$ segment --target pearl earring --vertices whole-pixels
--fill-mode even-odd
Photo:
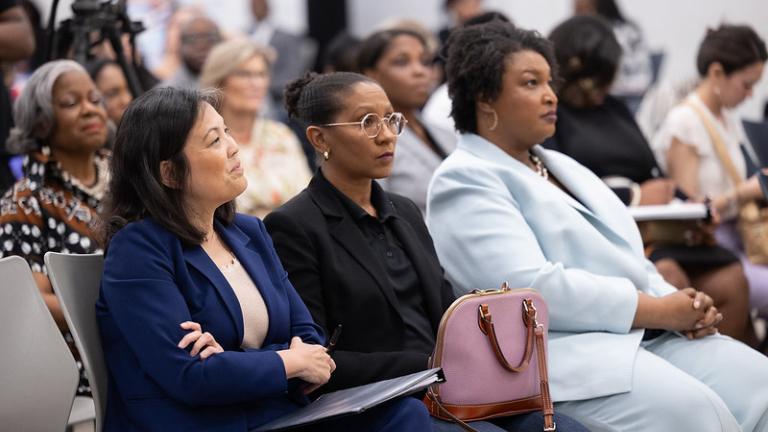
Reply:
[[[325,150],[322,154],[325,161],[329,160],[329,150]]]

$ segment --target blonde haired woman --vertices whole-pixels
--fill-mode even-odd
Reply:
[[[238,211],[262,217],[300,192],[308,184],[311,174],[306,158],[294,133],[284,124],[267,118],[263,115],[270,82],[270,67],[275,57],[274,51],[243,38],[226,41],[216,46],[209,55],[201,71],[200,88],[220,88],[223,97],[220,112],[232,136],[240,145],[241,160],[246,164],[245,174],[248,180],[248,188],[237,199]]]

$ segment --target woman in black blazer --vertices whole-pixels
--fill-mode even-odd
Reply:
[[[311,104],[308,88],[318,87],[329,81],[338,81],[349,87],[350,99],[358,93],[368,99],[361,108],[343,106],[337,116],[321,118],[306,129],[309,140],[319,144],[325,162],[305,190],[264,219],[281,260],[316,322],[331,334],[338,324],[344,325],[333,357],[338,367],[325,389],[339,389],[403,375],[425,369],[434,344],[434,338],[443,312],[454,299],[450,285],[445,279],[421,214],[417,207],[408,199],[384,192],[372,179],[386,176],[391,169],[396,139],[405,122],[401,114],[393,112],[386,95],[375,82],[356,74],[334,74],[308,77],[297,81],[287,92],[289,112],[300,118],[303,107]],[[359,125],[361,118],[370,115],[369,128],[378,135],[369,139]],[[357,165],[359,174],[356,179],[346,173],[348,165]],[[349,120],[357,123],[335,127],[319,126]],[[378,89],[378,99],[369,95]]]
[[[405,124],[403,115],[394,111],[386,95],[376,82],[364,76],[351,73],[335,73],[327,75],[309,74],[289,85],[286,91],[286,105],[290,115],[308,124],[307,137],[324,160],[308,187],[296,197],[266,217],[265,223],[289,278],[306,304],[315,321],[330,334],[340,324],[344,326],[333,354],[337,369],[323,390],[340,389],[426,370],[442,315],[454,299],[451,286],[445,278],[420,211],[412,201],[398,195],[385,193],[375,180],[385,177],[391,172],[396,141]],[[503,427],[518,430],[541,430],[543,417],[536,413],[503,420]],[[485,430],[500,430],[495,425],[478,421],[475,426]],[[559,429],[568,430],[570,421],[558,416]],[[444,422],[434,421],[437,430],[453,427]]]

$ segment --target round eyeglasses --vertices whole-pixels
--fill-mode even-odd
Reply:
[[[374,138],[378,136],[383,124],[396,136],[400,136],[404,130],[407,121],[402,113],[394,112],[383,118],[374,113],[368,113],[358,122],[348,122],[324,124],[323,127],[344,126],[359,125],[362,131],[370,138]]]

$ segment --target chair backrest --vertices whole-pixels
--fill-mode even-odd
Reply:
[[[764,167],[768,166],[768,121],[755,122],[744,120],[742,123],[752,149],[759,160],[761,166]]]
[[[0,346],[2,350],[0,357],[0,430],[17,431],[65,431],[79,380],[79,376],[75,360],[43,300],[27,262],[18,255],[0,259],[0,330]]]
[[[58,297],[66,320],[82,358],[91,389],[96,410],[96,430],[101,431],[106,407],[107,389],[107,373],[95,311],[95,304],[99,295],[100,283],[103,266],[103,254],[83,254],[79,255],[48,252],[44,258],[53,289]]]
[[[651,64],[651,70],[652,74],[651,85],[657,82],[660,74],[661,68],[663,64],[665,57],[665,52],[661,51],[651,52],[650,56]]]

